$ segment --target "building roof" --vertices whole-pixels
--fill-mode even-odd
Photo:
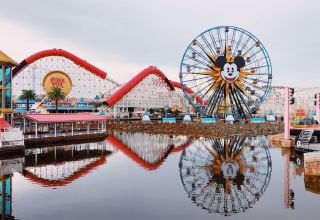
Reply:
[[[72,113],[70,114],[24,114],[23,117],[38,123],[53,123],[72,122],[79,122],[98,121],[105,121],[109,119],[107,116],[104,116],[86,113]]]
[[[39,108],[43,108],[41,109],[45,108],[43,104],[40,102],[35,102],[31,107],[30,109],[33,110],[35,110]]]
[[[73,110],[77,110],[81,111],[79,110],[86,111],[92,111],[93,107],[89,106],[58,106],[58,110],[65,111]],[[54,110],[57,108],[54,106],[46,106],[44,107],[48,110]]]
[[[25,107],[20,107],[18,108],[14,108],[14,113],[23,113],[27,112],[27,108]]]
[[[128,93],[145,78],[150,75],[152,74],[156,75],[166,82],[168,86],[171,90],[174,90],[174,88],[171,84],[167,77],[164,74],[164,73],[157,68],[153,66],[151,66],[147,68],[138,73],[138,74],[125,84],[121,87],[108,98],[103,102],[109,106],[112,106],[120,100],[121,100],[123,96],[124,96]]]
[[[16,62],[11,58],[3,52],[0,50],[0,64],[6,64],[11,66],[15,66],[19,64]]]
[[[12,128],[12,127],[4,118],[0,118],[0,129],[5,129]]]
[[[25,100],[17,99],[16,101],[15,99],[15,104],[27,104],[27,100]],[[31,99],[30,101],[29,99],[29,104],[34,104],[35,102],[35,100]]]

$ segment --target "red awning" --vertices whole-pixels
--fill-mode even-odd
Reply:
[[[6,119],[1,118],[0,119],[0,129],[8,129],[13,127],[5,120]]]
[[[105,116],[98,115],[85,113],[75,113],[73,114],[27,114],[23,115],[23,117],[38,123],[54,123],[73,122],[78,122],[97,121],[105,121],[109,119],[109,117]]]

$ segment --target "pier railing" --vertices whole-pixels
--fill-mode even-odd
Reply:
[[[56,134],[54,133],[38,133],[37,135],[35,134],[26,134],[24,135],[24,139],[44,138],[55,137],[64,137],[77,136],[88,135],[97,134],[101,134],[105,133],[105,130],[96,129],[98,130],[93,130],[87,131],[89,130],[84,130],[69,132],[57,132]]]

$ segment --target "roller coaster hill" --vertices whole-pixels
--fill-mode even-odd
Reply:
[[[49,100],[47,94],[50,89],[55,86],[61,87],[66,95],[65,99],[59,101],[57,112],[63,113],[86,112],[98,112],[119,118],[128,117],[140,116],[147,110],[160,110],[168,108],[181,112],[186,111],[191,108],[182,91],[182,87],[180,83],[169,80],[161,70],[153,66],[149,66],[138,73],[130,80],[127,83],[121,84],[109,77],[107,73],[75,55],[67,51],[60,49],[51,49],[38,52],[28,57],[18,64],[12,71],[12,95],[14,107],[14,113],[17,115],[27,112],[27,101],[20,98],[23,90],[33,90],[36,94],[35,98],[29,101],[29,111],[36,113],[49,113],[56,112],[55,103]],[[200,104],[203,103],[200,97],[195,96],[195,100]],[[193,90],[188,89],[192,96]]]
[[[69,52],[61,49],[51,49],[38,52],[26,58],[12,69],[12,88],[7,91],[9,98],[14,100],[14,114],[25,113],[31,106],[31,111],[36,113],[55,112],[89,112],[96,111],[117,118],[141,116],[148,110],[152,111],[160,109],[164,112],[193,112],[204,117],[226,119],[250,119],[256,117],[262,104],[267,97],[271,89],[272,69],[270,58],[264,46],[257,37],[245,30],[234,26],[218,26],[209,29],[196,36],[190,43],[184,53],[180,65],[179,82],[170,81],[161,70],[154,66],[150,66],[144,69],[123,85],[110,78],[106,72],[88,62]],[[60,103],[53,102],[49,95],[54,87],[60,87],[66,98],[60,98]],[[31,101],[21,96],[21,91],[32,90],[36,94]]]

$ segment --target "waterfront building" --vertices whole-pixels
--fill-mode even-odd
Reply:
[[[44,138],[63,136],[63,137],[80,136],[85,136],[91,134],[104,134],[106,131],[106,121],[109,119],[105,116],[90,114],[83,114],[77,113],[79,114],[23,114],[23,122],[20,123],[20,127],[25,134],[29,134],[28,138],[37,138],[46,137]]]
[[[18,100],[14,100],[13,103],[14,113],[25,113],[27,110],[27,100],[23,100],[17,99]],[[31,107],[35,104],[35,100],[29,100],[29,109],[31,109]]]
[[[4,118],[7,122],[11,123],[13,110],[12,105],[12,72],[11,72],[13,67],[17,65],[17,64],[14,60],[4,53],[4,52],[0,51],[0,83],[1,89],[0,87],[1,99],[0,103],[1,109],[1,113],[0,118]]]
[[[312,117],[312,116],[316,109],[314,104],[315,98],[315,94],[320,92],[320,87],[300,88],[296,87],[294,90],[294,96],[295,100],[294,104],[290,105],[290,111],[292,117],[296,111],[302,109],[303,109],[308,117]],[[261,105],[258,111],[258,114],[263,115],[267,115],[271,111],[275,115],[279,117],[283,116],[284,114],[285,93],[285,89],[282,87],[273,87],[264,103]]]
[[[11,220],[17,219],[12,215],[12,178],[14,174],[14,172],[17,172],[22,173],[22,169],[24,161],[24,158],[20,157],[19,157],[17,158],[4,159],[0,160],[0,193],[1,191],[0,204],[1,206],[0,211],[1,219],[6,220],[6,219]]]
[[[26,150],[25,163],[23,170],[23,174],[25,178],[35,183],[45,187],[60,187],[68,185],[91,172],[95,169],[106,163],[107,157],[112,154],[111,148],[104,140],[103,142],[87,143],[83,143],[77,144],[43,148],[31,149]]]

